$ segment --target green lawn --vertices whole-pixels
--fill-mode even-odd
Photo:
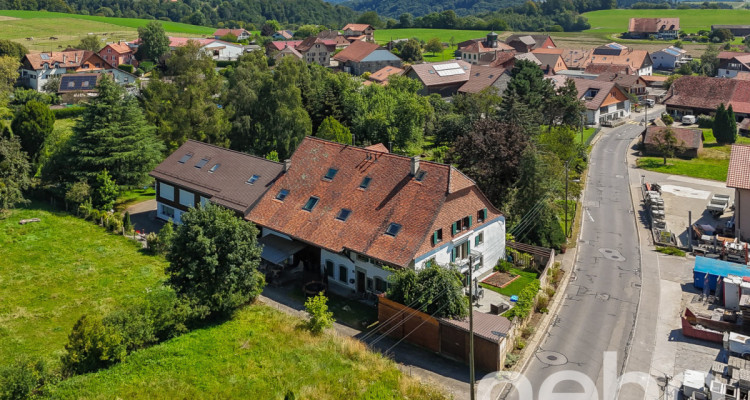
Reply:
[[[593,135],[596,130],[596,128],[591,127],[589,128],[585,128],[583,132],[583,136],[580,135],[580,131],[579,130],[579,134],[575,136],[575,139],[576,143],[586,143],[591,136]]]
[[[2,10],[0,14],[0,39],[9,39],[21,43],[31,50],[44,51],[56,51],[78,43],[80,39],[90,33],[96,34],[107,41],[130,40],[137,38],[137,28],[145,25],[151,20],[126,18],[116,18],[38,11],[16,11]],[[207,36],[214,32],[215,28],[192,25],[172,22],[160,21],[169,35],[176,36]],[[49,38],[56,37],[57,41]]]
[[[369,352],[364,344],[345,337],[334,335],[311,336],[308,332],[299,328],[299,320],[263,305],[253,305],[241,310],[234,319],[220,325],[197,330],[153,347],[133,353],[124,362],[109,369],[76,377],[61,383],[51,389],[50,398],[63,399],[89,399],[134,398],[151,399],[196,398],[282,399],[288,391],[293,391],[297,399],[445,399],[434,387],[417,384],[415,380],[402,374],[393,362],[376,353]]]
[[[81,315],[92,312],[104,313],[128,298],[142,295],[147,288],[157,285],[164,277],[163,272],[166,262],[162,257],[151,256],[139,253],[140,245],[124,237],[113,235],[87,221],[66,214],[51,212],[37,204],[15,210],[8,218],[0,221],[0,341],[0,365],[22,353],[54,360],[61,354],[72,326]],[[19,219],[40,218],[42,222],[19,225]]]
[[[710,179],[720,181],[726,181],[731,145],[721,145],[717,144],[711,129],[703,129],[704,135],[704,148],[698,158],[690,160],[675,158],[668,159],[665,166],[662,157],[640,157],[637,162],[638,167],[648,170],[670,174],[689,176],[697,178]],[[750,144],[750,138],[738,136],[737,144]]]
[[[621,33],[627,31],[630,18],[637,17],[644,18],[667,17],[680,17],[680,29],[688,33],[697,33],[700,29],[710,30],[711,24],[746,24],[750,17],[750,10],[701,10],[697,9],[685,10],[670,9],[670,10],[613,9],[588,12],[583,14],[591,25],[591,29],[583,31],[583,33]]]
[[[526,271],[515,268],[510,268],[509,273],[520,276],[504,288],[500,288],[490,285],[484,283],[480,283],[481,286],[485,288],[496,292],[506,296],[519,295],[522,290],[530,283],[537,279],[538,273],[531,271]]]
[[[437,37],[444,43],[450,43],[450,38],[453,37],[456,43],[471,39],[486,37],[488,31],[484,30],[462,30],[440,29],[430,29],[414,28],[412,29],[387,29],[375,30],[375,41],[381,44],[384,44],[391,40],[415,38],[427,42],[429,39]]]
[[[135,204],[148,200],[155,199],[155,190],[153,186],[148,186],[147,188],[133,189],[120,193],[117,200],[115,204],[115,211],[123,211],[127,208]]]

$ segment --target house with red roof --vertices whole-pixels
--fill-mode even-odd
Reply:
[[[509,69],[471,64],[461,60],[416,64],[407,67],[405,73],[407,77],[418,80],[423,86],[419,94],[426,95],[435,93],[445,97],[451,96],[457,93],[476,93],[491,87],[495,87],[500,95],[504,92],[510,79]]]
[[[238,29],[219,29],[215,31],[213,35],[214,39],[220,39],[226,35],[230,34],[236,37],[238,41],[242,40],[246,40],[251,37],[251,33],[244,29],[240,28]]]
[[[387,66],[374,72],[368,76],[367,81],[364,82],[365,85],[369,85],[375,83],[382,85],[387,85],[388,79],[392,76],[400,76],[404,74],[404,69],[397,67]]]
[[[245,218],[261,228],[264,261],[275,264],[301,261],[307,270],[320,273],[328,283],[329,289],[350,295],[386,292],[388,277],[393,269],[410,268],[420,270],[431,261],[444,266],[453,265],[465,274],[472,267],[478,276],[492,269],[505,253],[505,217],[489,201],[473,181],[452,166],[389,153],[383,146],[364,148],[306,137],[289,160],[284,162],[284,171],[251,209]]]
[[[215,60],[220,60],[229,61],[235,60],[244,53],[244,46],[240,44],[228,42],[212,38],[173,37],[168,37],[170,50],[173,51],[179,47],[185,46],[190,42],[196,43],[202,51],[209,55]],[[140,38],[128,44],[136,52],[140,42]]]
[[[473,40],[468,42],[463,46],[458,48],[461,60],[465,61],[471,64],[488,65],[498,57],[498,53],[515,54],[515,50],[510,46],[498,40],[498,34],[494,32],[489,32],[484,40]],[[505,54],[499,56],[502,58]]]
[[[372,73],[386,67],[402,68],[402,60],[388,50],[374,43],[358,41],[356,41],[332,57],[339,64],[339,68],[345,72],[358,76],[368,72]]]
[[[627,95],[627,91],[615,83],[610,81],[601,81],[588,79],[570,78],[566,79],[572,79],[575,84],[578,94],[578,98],[583,102],[586,109],[586,118],[585,123],[588,125],[593,125],[605,123],[628,117],[630,114],[630,101]],[[560,84],[565,82],[563,79]]]
[[[669,40],[673,40],[677,38],[680,30],[680,18],[632,18],[629,20],[628,33],[628,37],[633,38],[652,38]]]
[[[735,237],[739,238],[744,241],[750,241],[750,145],[740,145],[734,144],[731,149],[726,186],[735,189],[734,207]]]
[[[336,50],[336,41],[321,39],[316,36],[312,36],[307,38],[295,47],[295,50],[299,52],[307,63],[313,63],[324,66],[329,66],[331,63],[331,58]]]
[[[374,29],[371,25],[367,24],[347,24],[341,29],[343,36],[350,40],[350,42],[357,41],[363,41],[374,42]]]
[[[128,64],[137,67],[138,63],[135,57],[135,51],[125,42],[117,42],[108,44],[97,53],[113,67],[117,67],[121,64]]]
[[[750,72],[750,53],[723,52],[720,53],[718,70],[717,75],[718,77],[727,78],[735,78],[742,72]]]
[[[720,104],[731,105],[736,116],[740,120],[746,117],[750,117],[750,81],[745,80],[698,76],[682,76],[673,82],[665,96],[664,103],[666,107],[666,112],[676,118],[680,118],[685,115],[713,115]]]
[[[267,55],[271,56],[275,52],[280,51],[288,47],[293,48],[293,50],[297,46],[302,43],[302,40],[291,40],[287,41],[271,41],[266,45],[266,49]]]
[[[649,126],[643,138],[643,146],[646,154],[654,156],[664,156],[659,149],[659,142],[667,129],[671,130],[675,137],[677,142],[676,144],[677,150],[674,154],[679,157],[688,159],[697,158],[703,147],[703,133],[701,129],[675,127]]]
[[[121,84],[130,84],[136,81],[136,76],[111,65],[98,54],[93,51],[71,49],[60,52],[27,53],[22,60],[19,70],[19,84],[36,90],[40,92],[50,78],[64,74],[79,73],[111,73],[116,83]]]

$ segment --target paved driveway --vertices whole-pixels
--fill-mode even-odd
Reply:
[[[135,226],[135,230],[144,231],[147,233],[154,232],[158,232],[164,224],[164,222],[156,218],[156,200],[148,200],[131,206],[127,210],[131,216],[131,221]]]

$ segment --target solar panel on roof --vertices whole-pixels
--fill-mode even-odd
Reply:
[[[439,71],[451,69],[456,69],[461,68],[459,64],[457,63],[447,63],[449,64],[444,64],[434,65],[433,68],[437,71]]]
[[[463,69],[459,68],[457,69],[453,69],[437,71],[437,74],[442,77],[457,75],[464,74],[465,72]]]
[[[49,60],[50,58],[49,54],[41,54],[41,58],[44,60]]]

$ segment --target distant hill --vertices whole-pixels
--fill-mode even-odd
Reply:
[[[193,25],[218,26],[222,25],[232,27],[252,23],[259,27],[267,20],[274,19],[283,24],[320,24],[337,27],[357,19],[357,13],[350,8],[332,4],[319,0],[233,0],[229,1],[201,0],[174,1],[152,0],[135,1],[131,0],[38,0],[32,1],[0,0],[0,9],[25,9],[54,11],[110,17],[156,19],[187,23]]]
[[[436,12],[440,12],[448,10],[454,10],[457,15],[462,16],[473,15],[497,11],[503,8],[516,5],[523,4],[526,0],[351,0],[340,3],[359,12],[370,11],[376,11],[379,15],[397,19],[402,13],[409,13],[416,17],[425,15]],[[335,2],[338,0],[333,0],[330,2]]]

